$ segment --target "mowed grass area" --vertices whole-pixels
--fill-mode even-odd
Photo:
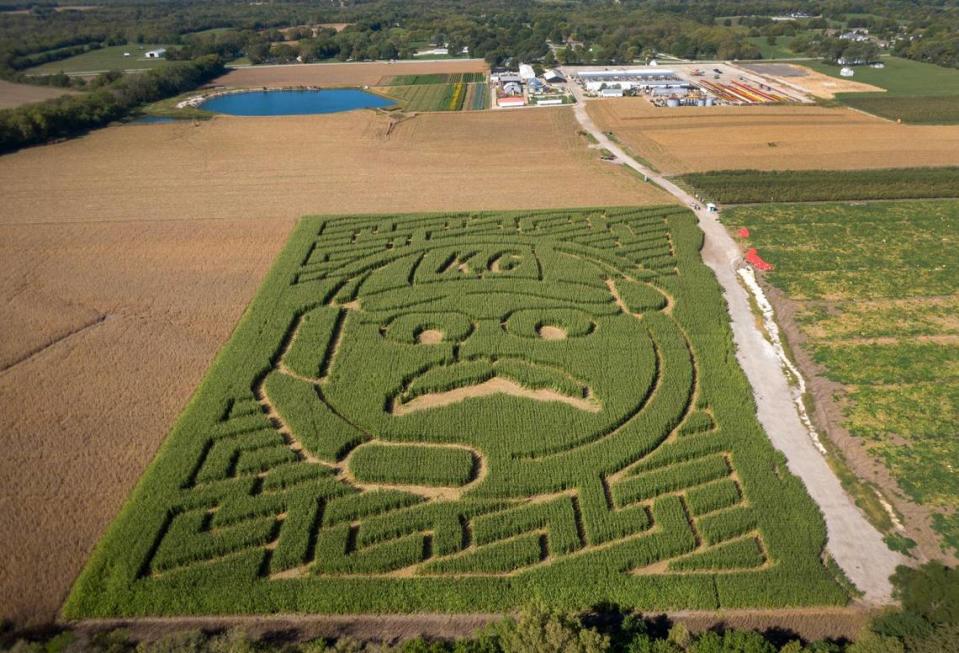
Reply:
[[[95,72],[114,70],[145,69],[159,66],[166,62],[166,58],[152,59],[146,59],[145,52],[152,50],[168,47],[162,44],[129,44],[118,46],[110,46],[90,51],[65,59],[50,62],[28,69],[27,74],[47,75],[61,72],[68,73]],[[130,56],[124,56],[125,52],[130,52]]]
[[[677,206],[657,207],[304,218],[136,491],[83,571],[64,610],[68,618],[159,614],[441,612],[504,611],[540,596],[555,608],[575,610],[609,601],[645,609],[843,605],[848,598],[822,560],[826,534],[819,511],[757,424],[748,383],[737,365],[719,285],[698,256],[703,237],[691,213]]]
[[[937,511],[934,522],[943,546],[959,553],[959,439],[959,309],[959,200],[861,204],[775,205],[735,208],[724,215],[731,228],[749,227],[749,246],[756,246],[776,268],[767,278],[799,305],[798,320],[817,361],[822,364],[828,377],[846,386],[845,425],[852,434],[863,439],[872,453],[886,464],[910,498]]]
[[[909,168],[863,171],[810,170],[806,171],[778,171],[732,170],[687,174],[678,178],[708,199],[724,203],[754,203],[811,201],[885,199],[909,199],[959,197],[959,167]]]
[[[837,100],[846,105],[893,120],[900,119],[904,122],[924,124],[954,124],[959,122],[959,70],[896,57],[883,57],[884,69],[876,69],[866,66],[855,66],[855,81],[871,84],[886,89],[886,93],[843,93],[836,96]],[[803,63],[822,73],[839,78],[840,66],[816,62]]]

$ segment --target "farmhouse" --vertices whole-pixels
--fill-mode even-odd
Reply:
[[[144,54],[146,58],[151,58],[156,59],[165,57],[166,49],[164,48],[159,48],[154,50],[148,51]]]

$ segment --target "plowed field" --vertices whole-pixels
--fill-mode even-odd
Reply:
[[[817,107],[725,107],[658,109],[639,97],[589,102],[588,112],[604,131],[610,131],[636,153],[669,175],[723,169],[783,170],[788,169],[857,169],[952,165],[959,164],[959,126],[919,126],[898,124],[848,109],[832,109]]]

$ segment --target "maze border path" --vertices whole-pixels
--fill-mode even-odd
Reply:
[[[725,310],[716,280],[698,257],[703,237],[690,213],[678,207],[578,209],[574,210],[311,218],[302,220],[231,339],[214,364],[157,457],[80,576],[63,612],[68,617],[296,612],[341,613],[502,610],[539,595],[560,608],[583,608],[606,600],[646,609],[700,609],[842,605],[848,598],[822,562],[826,533],[818,510],[761,431],[745,378],[736,364]],[[637,279],[659,279],[671,294],[664,311],[681,326],[695,361],[696,392],[687,414],[662,447],[576,493],[560,492],[542,500],[568,502],[582,532],[582,511],[601,504],[621,517],[603,525],[605,544],[593,533],[580,533],[579,541],[557,542],[550,521],[529,523],[531,529],[493,539],[529,558],[532,566],[504,573],[456,574],[446,577],[405,572],[379,574],[367,572],[410,547],[456,547],[444,530],[366,541],[364,515],[415,509],[416,495],[390,490],[357,494],[334,464],[309,459],[276,414],[265,415],[252,391],[278,363],[305,306],[354,301],[356,285],[335,272],[350,267],[355,273],[384,250],[401,250],[422,239],[440,241],[487,233],[494,244],[504,229],[534,235],[541,227],[569,249],[607,260],[611,269],[628,268]],[[345,542],[348,552],[368,545],[372,561],[358,558],[345,567],[320,554]],[[671,465],[708,479],[693,493],[674,482],[678,472],[658,473]],[[510,507],[494,497],[484,497],[469,508],[476,516]],[[336,242],[350,246],[347,257],[323,247]],[[730,564],[741,568],[735,572],[715,567]],[[297,561],[313,561],[305,573]],[[651,528],[634,529],[643,519]]]

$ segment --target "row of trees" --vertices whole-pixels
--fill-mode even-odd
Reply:
[[[686,0],[642,0],[620,4],[594,2],[540,3],[533,0],[432,1],[428,0],[376,0],[323,9],[299,3],[177,2],[150,0],[116,0],[102,4],[96,11],[36,11],[32,14],[0,14],[0,77],[43,62],[73,55],[80,49],[131,42],[172,43],[171,57],[186,59],[213,53],[227,60],[246,54],[253,62],[389,59],[411,57],[417,48],[433,43],[448,43],[453,53],[468,47],[471,54],[499,65],[509,60],[537,61],[548,55],[549,45],[576,44],[559,55],[564,63],[623,63],[642,58],[643,52],[665,52],[686,58],[758,58],[759,52],[748,40],[748,36],[793,37],[843,24],[870,28],[871,33],[896,44],[896,52],[902,56],[953,66],[959,57],[959,13],[953,5],[935,0],[887,0],[881,4],[844,0],[810,0],[759,2],[755,0],[717,0],[693,3]],[[799,22],[773,21],[770,17],[798,10],[817,17]],[[352,24],[340,32],[299,27],[337,22]],[[204,33],[214,27],[225,31]]]
[[[91,84],[92,91],[79,95],[74,95],[0,111],[0,153],[12,151],[25,146],[47,142],[54,139],[69,137],[86,130],[101,126],[123,117],[144,104],[175,95],[197,87],[224,72],[222,60],[214,56],[207,56],[192,61],[172,63],[142,74],[130,75],[106,74]]]

